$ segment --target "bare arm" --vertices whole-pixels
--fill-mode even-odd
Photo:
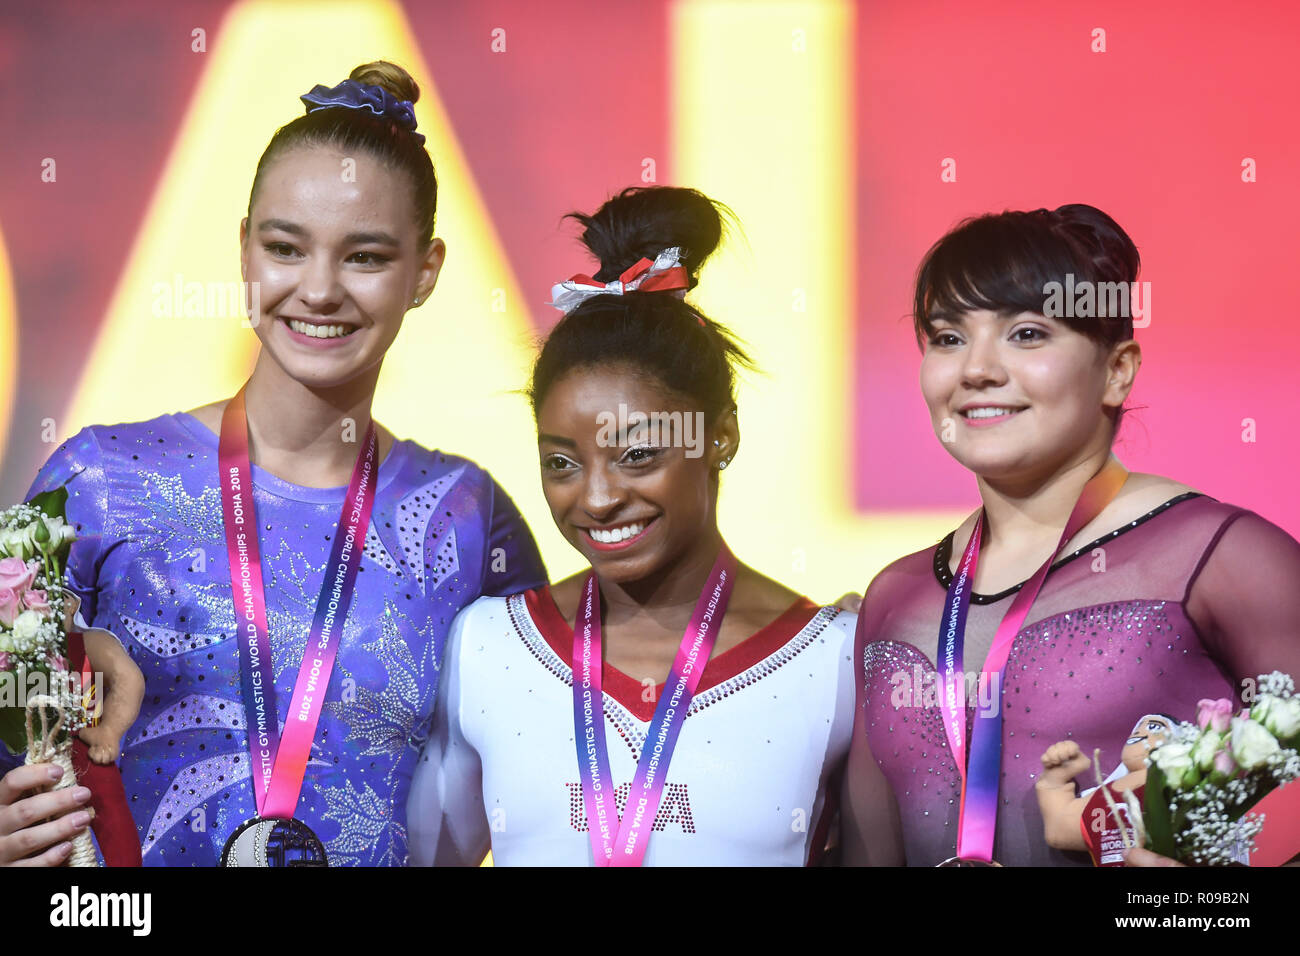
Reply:
[[[113,634],[102,629],[92,628],[84,632],[83,637],[86,655],[94,673],[103,673],[107,687],[101,719],[96,726],[84,728],[79,735],[88,746],[90,759],[99,764],[113,763],[118,757],[122,738],[138,717],[145,688],[145,682],[142,673]]]

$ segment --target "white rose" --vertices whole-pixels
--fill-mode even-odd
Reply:
[[[21,529],[24,547],[26,551],[25,560],[34,557],[39,553],[39,547],[36,541],[37,522],[33,521]]]
[[[1258,696],[1251,706],[1251,717],[1260,723],[1279,739],[1288,739],[1300,733],[1300,698],[1283,698],[1267,693]]]
[[[1231,748],[1233,757],[1239,766],[1248,771],[1262,767],[1270,756],[1280,750],[1278,742],[1269,730],[1253,719],[1234,717],[1231,723]]]
[[[1191,747],[1186,743],[1170,742],[1164,744],[1152,751],[1151,759],[1159,768],[1164,775],[1169,786],[1174,790],[1189,789],[1198,782],[1199,776],[1191,755]]]
[[[17,557],[26,560],[32,556],[30,541],[22,529],[13,528],[0,532],[0,548],[6,557]]]
[[[1224,739],[1224,735],[1207,728],[1193,746],[1191,756],[1197,767],[1203,773],[1207,773],[1213,768],[1215,755]]]
[[[76,531],[61,517],[45,517],[45,523],[50,533],[50,539],[49,546],[52,551],[57,551],[63,544],[76,540]]]
[[[42,615],[30,610],[25,610],[16,617],[12,628],[13,642],[17,651],[21,653],[29,653],[36,648],[43,621]]]
[[[0,628],[0,653],[10,653],[16,651],[16,647],[14,643],[12,633],[6,629]]]

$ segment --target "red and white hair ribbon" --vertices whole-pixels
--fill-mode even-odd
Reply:
[[[567,314],[588,298],[597,295],[620,295],[632,291],[676,291],[683,299],[689,286],[689,275],[681,264],[682,250],[678,247],[671,247],[660,253],[653,262],[646,258],[641,259],[620,275],[619,279],[604,284],[587,275],[579,274],[553,286],[550,305]]]

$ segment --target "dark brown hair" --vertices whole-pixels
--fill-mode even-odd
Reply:
[[[590,297],[562,318],[547,337],[535,364],[529,393],[535,416],[553,384],[574,368],[619,365],[635,369],[667,391],[689,400],[710,425],[734,406],[734,365],[754,366],[730,332],[670,291],[631,291],[621,295],[603,294]],[[585,228],[580,239],[601,264],[593,279],[611,282],[644,257],[652,261],[666,248],[680,247],[691,289],[698,285],[698,271],[719,244],[723,234],[723,214],[733,216],[728,208],[693,189],[663,186],[627,188],[607,201],[594,214],[570,213]]]
[[[974,310],[988,310],[1007,316],[1028,312],[1044,314],[1048,282],[1065,284],[1067,275],[1073,275],[1073,283],[1135,283],[1141,263],[1136,244],[1109,215],[1088,204],[1068,204],[1053,210],[1009,211],[966,219],[930,248],[917,271],[912,317],[919,345],[932,336],[934,319]],[[1131,304],[1120,315],[1079,317],[1068,314],[1056,318],[1107,348],[1133,337]]]

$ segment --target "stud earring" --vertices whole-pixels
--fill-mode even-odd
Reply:
[[[417,297],[413,299],[413,304],[417,306],[421,303],[421,297]]]
[[[719,470],[725,470],[729,463],[729,459],[725,459],[720,461],[718,465]]]

